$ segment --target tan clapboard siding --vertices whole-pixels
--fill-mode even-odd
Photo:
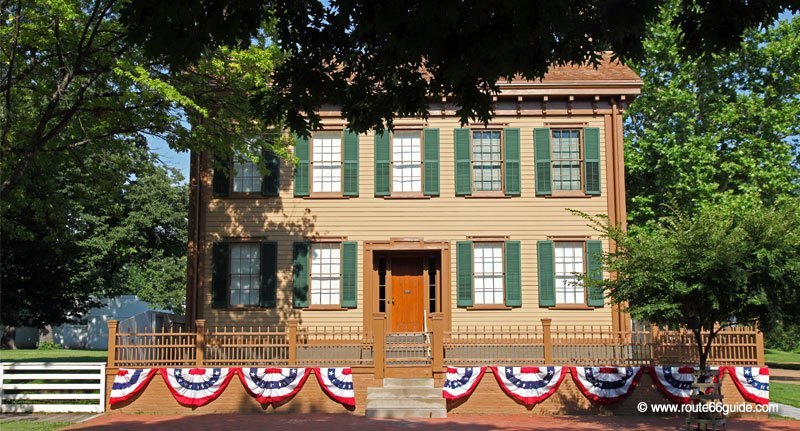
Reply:
[[[588,198],[544,198],[535,196],[533,128],[545,127],[543,118],[499,118],[497,128],[516,127],[521,128],[522,195],[514,198],[467,198],[455,196],[453,129],[459,127],[457,119],[431,119],[426,127],[440,128],[440,196],[429,199],[387,199],[374,197],[373,134],[360,135],[359,197],[346,199],[294,199],[291,181],[293,166],[284,162],[281,173],[281,192],[279,198],[227,199],[206,199],[204,281],[201,293],[202,317],[207,319],[207,325],[240,324],[246,325],[265,324],[294,317],[300,319],[300,325],[363,325],[363,241],[387,240],[393,237],[420,237],[428,241],[445,240],[454,247],[455,241],[476,235],[505,235],[522,242],[522,308],[494,311],[469,311],[456,308],[456,253],[451,253],[451,287],[452,325],[513,324],[533,324],[546,317],[553,318],[553,324],[611,324],[611,307],[589,311],[547,310],[538,307],[536,241],[546,239],[548,235],[598,237],[582,218],[570,214],[566,208],[577,209],[592,214],[608,213],[605,131],[603,115],[563,119],[548,117],[547,122],[587,123],[581,127],[597,127],[601,129],[600,140],[602,179],[600,196]],[[278,241],[279,277],[278,310],[215,310],[210,308],[210,243],[224,237],[264,237]],[[345,311],[327,311],[295,310],[291,308],[291,288],[292,242],[310,236],[342,236],[359,243],[358,278],[359,308]],[[421,124],[421,120],[400,120],[396,125]]]

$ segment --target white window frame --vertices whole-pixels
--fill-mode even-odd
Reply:
[[[391,145],[391,158],[392,168],[391,173],[392,195],[400,194],[419,195],[423,194],[424,180],[424,171],[423,167],[424,161],[424,145],[422,132],[418,130],[409,130],[407,131],[397,131],[393,133]],[[418,183],[418,189],[404,190],[398,190],[395,186],[397,178],[398,169],[412,169],[411,184]],[[419,143],[419,150],[416,154],[419,159],[414,160],[414,153],[412,150],[410,159],[406,159],[407,154],[401,150],[397,152],[398,141],[405,148],[404,141],[409,140],[413,141],[416,137]],[[418,181],[414,181],[413,169],[418,170]],[[396,158],[397,154],[401,156],[401,161]],[[407,183],[401,179],[401,184]]]
[[[309,292],[309,302],[311,305],[326,306],[333,306],[337,307],[341,305],[342,285],[342,250],[341,243],[337,242],[313,242],[311,245],[311,250],[309,277],[310,281]],[[323,256],[325,250],[331,252],[327,256]]]
[[[232,193],[242,194],[253,193],[261,193],[263,177],[257,164],[249,160],[244,162],[240,162],[238,157],[235,153],[231,166],[233,173],[231,180],[231,189]]]
[[[550,133],[551,145],[551,176],[552,190],[554,193],[565,192],[581,192],[584,190],[583,185],[584,178],[583,169],[583,132],[581,129],[569,128],[560,128],[556,129],[551,129]],[[577,148],[578,158],[557,158],[555,133],[577,132]],[[560,188],[564,182],[561,174],[566,170],[576,169],[569,165],[573,165],[577,162],[577,188],[570,188],[568,189]],[[574,179],[570,172],[568,183],[574,183]],[[560,143],[562,138],[558,138]],[[559,168],[555,168],[558,163]],[[558,171],[559,175],[555,175]]]
[[[574,241],[565,240],[554,242],[554,267],[555,293],[556,305],[585,305],[587,302],[586,291],[586,287],[583,282],[583,278],[586,272],[586,245],[585,241]],[[567,256],[563,251],[570,250],[573,252],[571,256]],[[580,250],[580,257],[574,254],[574,250]],[[576,261],[576,257],[579,257],[580,261]]]
[[[505,304],[505,291],[504,254],[505,246],[504,242],[488,241],[482,241],[480,242],[473,242],[473,304],[476,306],[496,306]],[[497,250],[492,250],[493,254],[488,263],[484,251],[490,248]],[[492,281],[491,289],[486,289],[486,283]],[[479,253],[482,259],[479,261]],[[499,290],[497,284],[499,281]]]
[[[343,160],[344,156],[343,141],[343,131],[320,131],[313,134],[310,140],[310,193],[314,195],[326,195],[343,196]],[[338,160],[332,160],[334,152],[325,152],[317,153],[317,149],[323,149],[328,148],[335,149],[336,145],[325,146],[327,140],[333,140],[337,138],[339,142],[338,149]],[[322,174],[322,169],[327,168],[331,175],[326,177],[324,174],[320,179],[316,174],[317,167]],[[322,190],[317,190],[316,184],[322,184]],[[325,190],[325,184],[331,184],[330,190]],[[332,179],[338,178],[338,180],[324,181],[329,178]]]

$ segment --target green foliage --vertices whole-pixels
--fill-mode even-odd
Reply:
[[[800,204],[796,199],[770,208],[752,200],[737,199],[723,204],[702,206],[693,217],[679,211],[664,219],[662,223],[634,229],[629,233],[615,226],[609,226],[605,219],[591,218],[604,236],[616,242],[618,250],[603,256],[603,269],[617,276],[603,280],[586,279],[587,286],[603,288],[612,302],[621,306],[636,320],[672,327],[686,327],[697,333],[710,330],[714,335],[723,328],[737,324],[758,324],[766,333],[778,322],[796,323],[800,318]],[[713,335],[707,346],[698,345],[703,367]]]
[[[776,382],[770,382],[770,402],[785,404],[795,407],[800,408],[800,388],[796,384]]]
[[[62,349],[62,346],[52,341],[41,341],[37,343],[37,350],[42,350],[47,351],[54,350],[58,350]]]
[[[699,57],[682,57],[679,52],[685,35],[671,23],[680,12],[673,0],[650,30],[651,34],[644,42],[644,57],[632,64],[644,81],[642,95],[631,105],[626,122],[626,171],[629,217],[633,224],[640,225],[667,215],[667,203],[672,202],[684,212],[693,213],[701,203],[720,202],[737,195],[751,196],[769,205],[800,193],[800,15],[777,22],[762,30],[747,30],[739,50]]]
[[[769,349],[775,349],[789,352],[797,350],[800,350],[800,325],[797,324],[793,325],[786,324],[783,322],[779,322],[767,333],[765,335],[765,347]],[[798,357],[796,362],[800,362],[800,357]]]

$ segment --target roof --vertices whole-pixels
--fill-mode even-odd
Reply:
[[[596,67],[590,64],[580,65],[576,65],[558,66],[550,69],[544,77],[544,82],[566,82],[601,81],[635,81],[641,83],[641,79],[632,69],[618,61],[612,59],[610,54],[604,54],[600,64]]]

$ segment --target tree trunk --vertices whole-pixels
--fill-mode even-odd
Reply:
[[[0,348],[5,349],[16,349],[17,347],[15,342],[16,330],[16,326],[5,325],[3,335],[0,341]]]

